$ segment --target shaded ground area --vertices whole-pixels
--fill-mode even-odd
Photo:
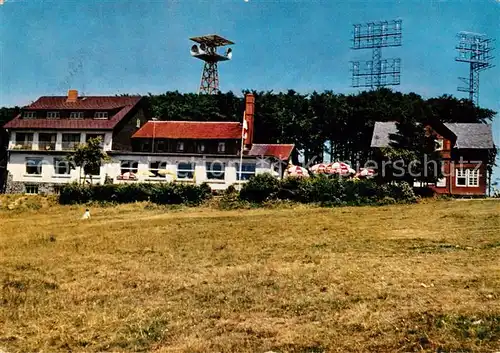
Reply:
[[[500,347],[500,201],[447,202],[443,201],[416,205],[325,209],[302,206],[292,208],[233,211],[218,211],[208,208],[170,209],[144,204],[91,208],[92,220],[79,220],[85,208],[50,206],[35,210],[0,210],[0,348],[10,351],[59,351],[258,352],[428,352],[443,351],[489,352]]]

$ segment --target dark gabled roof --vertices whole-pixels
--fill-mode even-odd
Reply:
[[[24,111],[37,110],[52,110],[56,111],[67,110],[73,111],[92,110],[101,110],[106,111],[120,109],[108,119],[99,120],[91,119],[47,119],[43,118],[31,119],[23,119],[21,113],[3,127],[7,129],[102,129],[107,130],[112,129],[138,104],[142,97],[138,96],[117,97],[113,96],[108,97],[100,96],[95,96],[79,98],[77,102],[66,102],[67,97],[58,96],[54,97],[41,97],[36,101],[23,109]]]
[[[463,149],[490,149],[494,148],[491,125],[479,123],[446,123],[444,124],[456,137],[456,142],[454,148]],[[390,134],[394,134],[397,132],[396,122],[376,122],[374,128],[371,143],[371,147],[388,147],[390,142]]]
[[[189,121],[149,121],[140,128],[131,138],[152,138],[179,139],[242,139],[242,124],[238,122],[211,122]]]
[[[293,144],[253,144],[248,154],[250,156],[269,156],[274,157],[281,160],[288,160],[293,150],[294,146]]]
[[[479,123],[444,123],[457,137],[455,148],[464,149],[490,149],[494,148],[494,143],[491,125]]]

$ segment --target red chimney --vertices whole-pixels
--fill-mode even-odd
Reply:
[[[250,149],[252,145],[253,141],[254,125],[254,112],[255,98],[253,94],[252,93],[248,93],[245,97],[245,118],[247,122],[248,126],[248,131],[247,136],[244,142],[245,146],[246,149]]]
[[[78,91],[73,89],[69,89],[71,90],[68,90],[68,94],[66,102],[77,102],[78,98]]]

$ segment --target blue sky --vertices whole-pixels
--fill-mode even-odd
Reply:
[[[392,88],[405,92],[413,91],[426,97],[448,94],[465,97],[465,93],[457,92],[458,76],[468,75],[468,65],[454,62],[456,35],[460,30],[484,33],[500,42],[500,1],[496,0],[424,0],[362,0],[299,1],[277,0],[212,0],[208,1],[188,0],[61,0],[57,1],[35,0],[6,0],[0,8],[0,106],[24,105],[42,95],[62,95],[70,88],[78,89],[88,95],[127,93],[158,93],[170,90],[194,93],[198,88],[202,64],[189,56],[190,36],[217,33],[235,41],[233,60],[220,65],[221,90],[240,93],[242,89],[273,90],[277,91],[292,88],[301,92],[321,91],[327,89],[344,93],[357,92],[350,85],[349,60],[370,60],[370,51],[349,50],[352,24],[380,20],[403,19],[403,47],[383,49],[384,58],[402,57],[401,85]],[[494,68],[482,73],[480,84],[480,105],[500,112],[500,53],[497,49]],[[496,144],[500,144],[500,122],[498,116],[494,124]]]

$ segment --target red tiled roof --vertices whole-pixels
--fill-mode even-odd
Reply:
[[[131,138],[153,138],[153,133],[155,138],[180,139],[241,139],[242,133],[242,124],[237,122],[216,122],[182,121],[149,121],[140,128]]]
[[[128,105],[134,105],[142,98],[139,96],[89,96],[79,97],[76,102],[66,102],[68,96],[42,96],[37,101],[22,109],[27,110],[100,110],[98,109],[107,110],[120,108]]]
[[[248,154],[248,155],[253,156],[270,156],[275,157],[281,160],[288,160],[295,145],[291,144],[253,144]]]
[[[134,107],[141,100],[141,96],[125,97],[109,97],[88,97],[84,100],[80,98],[76,103],[66,103],[67,97],[40,97],[37,101],[22,110],[52,110],[56,111],[61,110],[81,111],[82,110],[108,110],[121,108],[115,115],[111,116],[107,119],[100,120],[88,119],[75,120],[71,119],[24,119],[19,115],[5,125],[4,128],[9,129],[107,129],[113,129]]]

